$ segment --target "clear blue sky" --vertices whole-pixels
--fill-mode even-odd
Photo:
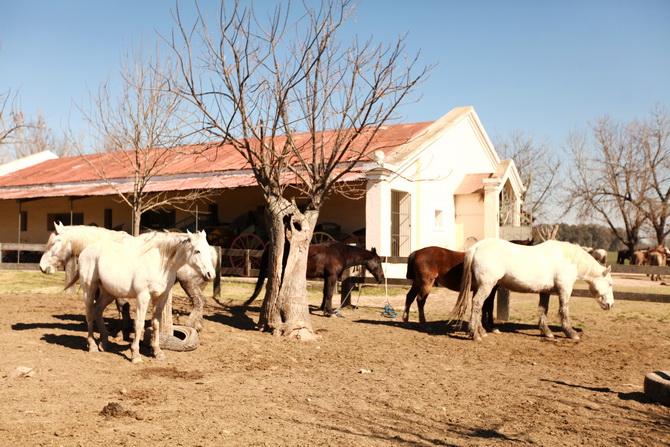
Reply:
[[[670,1],[666,0],[436,0],[430,1],[382,0],[362,0],[349,30],[365,37],[372,36],[379,41],[390,41],[407,31],[411,50],[421,50],[424,64],[438,64],[428,81],[421,86],[422,100],[401,110],[407,122],[436,120],[456,106],[473,105],[490,136],[505,136],[515,129],[548,140],[557,149],[572,129],[585,127],[588,122],[606,114],[623,121],[646,116],[653,106],[660,104],[670,109]],[[123,50],[142,40],[153,39],[157,31],[167,35],[174,25],[170,11],[175,3],[169,0],[77,0],[0,0],[0,92],[19,92],[23,112],[30,116],[41,110],[50,126],[57,129],[81,124],[73,102],[83,103],[102,81],[118,73]],[[181,10],[193,10],[193,1],[181,1]],[[217,1],[200,0],[202,8],[214,7]],[[271,4],[269,0],[256,0],[256,6]]]

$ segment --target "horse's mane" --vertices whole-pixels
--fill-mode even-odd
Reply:
[[[139,235],[147,252],[151,248],[158,248],[162,262],[170,263],[177,252],[180,245],[184,240],[185,235],[181,233],[174,233],[166,231],[152,231]]]
[[[65,226],[59,231],[58,236],[62,236],[68,239],[72,249],[72,253],[77,256],[89,245],[102,239],[119,241],[131,237],[128,233],[108,229],[99,227],[80,225],[74,226]],[[52,239],[56,235],[52,234],[49,239],[48,245],[52,243]]]
[[[559,246],[562,250],[564,257],[572,262],[577,268],[578,276],[587,278],[594,277],[602,272],[603,266],[596,261],[591,255],[579,246],[568,242],[558,241],[550,241],[555,245]]]

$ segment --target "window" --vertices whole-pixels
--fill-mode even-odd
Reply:
[[[410,254],[411,242],[410,234],[411,224],[411,197],[409,193],[398,191],[391,191],[391,256],[407,256]]]
[[[47,214],[47,231],[55,231],[54,222],[59,222],[65,225],[83,225],[84,217],[83,213],[74,213],[67,212],[63,213],[59,213]]]
[[[443,210],[441,209],[437,209],[435,210],[434,221],[434,226],[437,228],[442,228],[444,227],[444,223]]]
[[[141,219],[141,227],[153,230],[159,230],[173,228],[175,227],[176,218],[176,214],[175,210],[168,211],[164,211],[148,211],[142,214]]]

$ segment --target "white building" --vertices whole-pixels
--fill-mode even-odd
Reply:
[[[406,256],[412,251],[431,244],[462,251],[475,241],[485,238],[530,239],[530,228],[521,225],[521,199],[524,188],[512,160],[500,160],[472,106],[456,108],[435,122],[390,125],[381,132],[374,158],[363,164],[358,172],[346,177],[350,187],[364,191],[364,199],[356,200],[341,196],[331,196],[322,207],[319,222],[337,224],[340,235],[365,233],[365,245],[387,256]],[[0,242],[45,243],[55,220],[76,224],[92,224],[131,231],[131,211],[118,198],[107,182],[111,180],[119,187],[133,190],[127,167],[114,165],[107,153],[89,157],[88,162],[81,157],[49,159],[0,176]],[[263,197],[252,176],[235,151],[220,145],[213,145],[198,156],[192,155],[175,161],[150,183],[152,190],[176,194],[194,188],[215,189],[214,203],[198,205],[198,217],[207,216],[209,230],[223,237],[216,238],[224,248],[235,234],[227,235],[243,215],[263,207]],[[147,220],[168,227],[182,227],[193,221],[193,214],[177,210],[167,210],[147,216]],[[405,277],[405,266],[387,266],[387,277]],[[102,180],[92,167],[96,163],[105,167],[107,180]]]

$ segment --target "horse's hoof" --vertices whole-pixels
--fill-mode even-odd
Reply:
[[[166,359],[166,358],[165,354],[161,352],[162,353],[157,354],[154,356],[156,360],[162,361]]]
[[[500,330],[496,328],[494,328],[491,332],[491,333],[496,334],[500,334]]]
[[[132,358],[131,362],[135,364],[139,363],[142,363],[143,361],[144,360],[140,357],[136,357]]]

